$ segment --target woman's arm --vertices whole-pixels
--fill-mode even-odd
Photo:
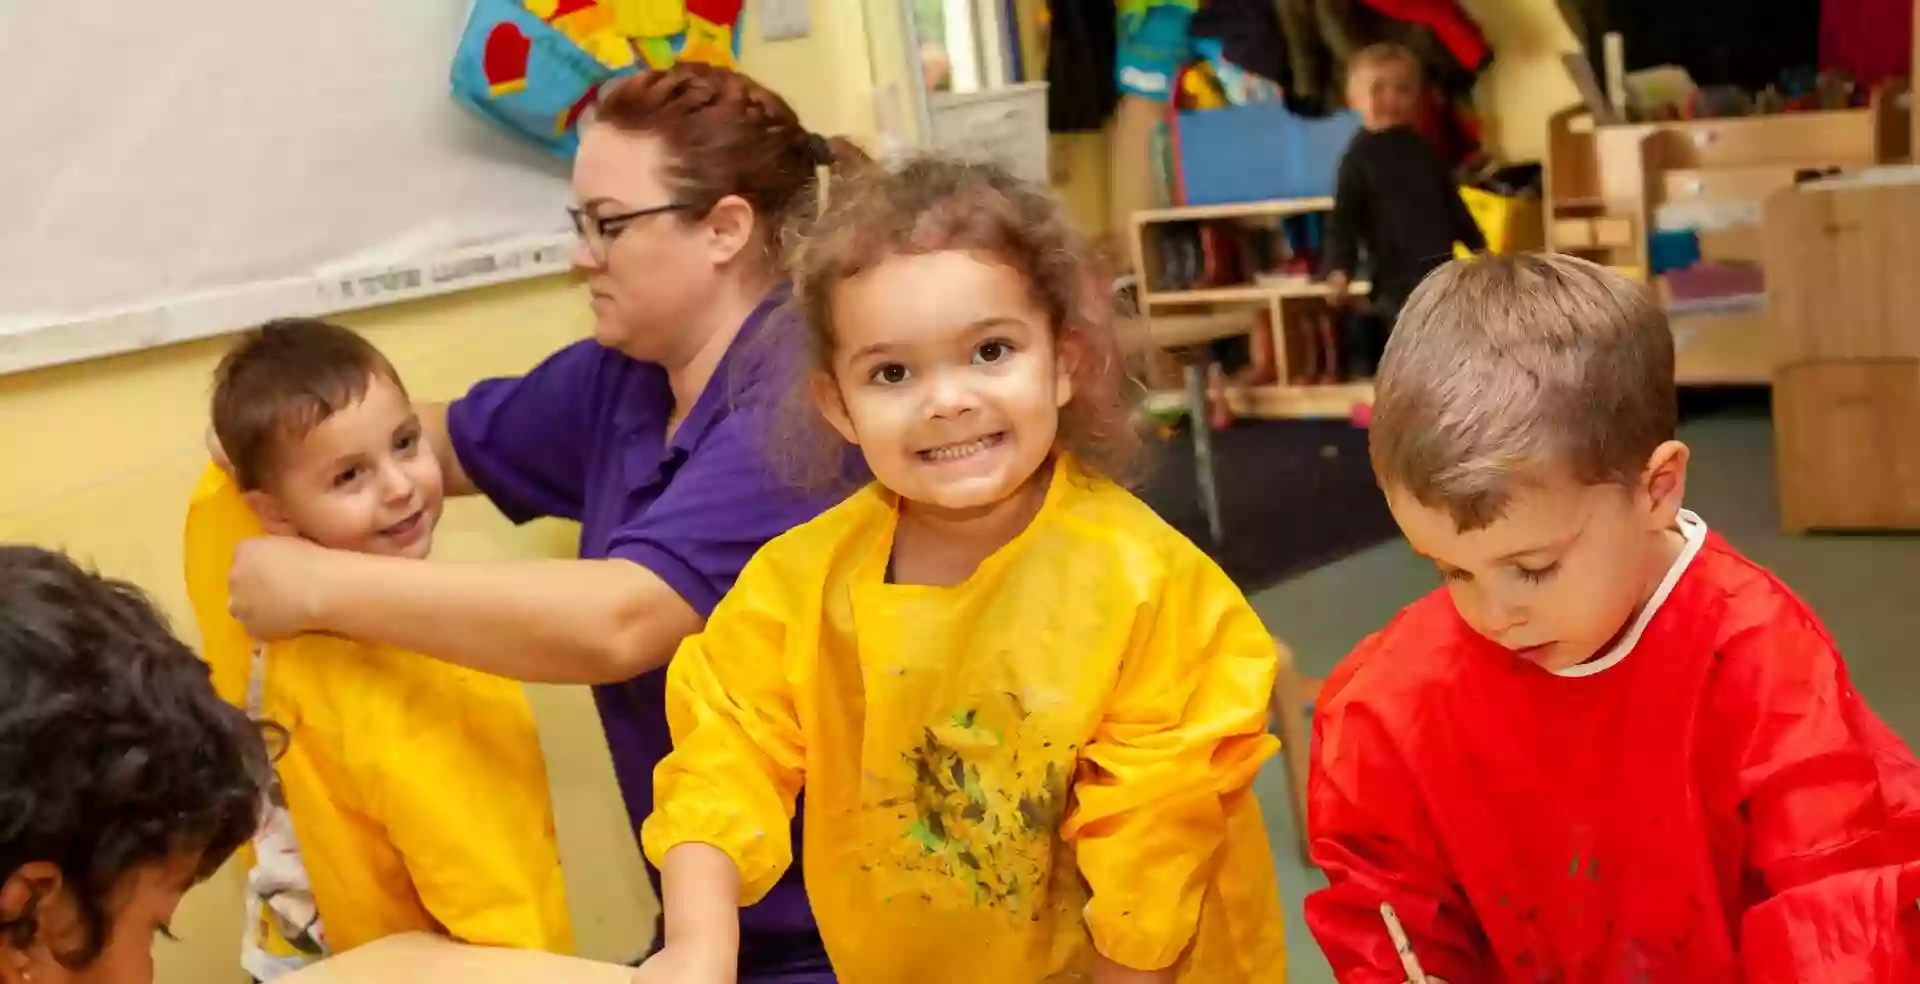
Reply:
[[[278,638],[307,631],[323,631],[420,652],[469,668],[527,682],[591,684],[620,682],[665,665],[683,638],[699,629],[703,619],[681,595],[649,569],[625,560],[541,560],[470,564],[435,563],[326,550],[303,540],[267,536],[239,544],[232,569],[232,612],[256,638]]]
[[[443,475],[444,494],[448,496],[468,496],[478,494],[479,490],[464,470],[452,445],[447,421],[448,405],[443,402],[416,404],[416,410],[420,418],[425,436]]]

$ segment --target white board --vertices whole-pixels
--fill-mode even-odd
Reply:
[[[565,165],[470,114],[448,95],[448,68],[468,10],[468,0],[62,0],[55,2],[0,1],[0,253],[0,372],[212,334],[278,314],[319,313],[562,269],[569,232]],[[353,282],[385,286],[355,292]]]

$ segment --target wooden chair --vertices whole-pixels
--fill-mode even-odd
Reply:
[[[1313,868],[1307,831],[1307,786],[1309,771],[1309,734],[1307,711],[1317,692],[1319,681],[1301,676],[1295,665],[1292,650],[1282,640],[1275,639],[1280,661],[1270,705],[1270,726],[1281,741],[1281,750],[1287,775],[1288,790],[1301,860]]]

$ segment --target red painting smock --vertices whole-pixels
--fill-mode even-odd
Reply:
[[[1881,982],[1919,980],[1920,924],[1920,764],[1853,689],[1835,645],[1812,612],[1773,576],[1683,513],[1687,545],[1652,599],[1613,647],[1594,660],[1556,674],[1520,659],[1470,629],[1443,590],[1418,601],[1351,653],[1325,685],[1317,713],[1310,797],[1312,852],[1331,884],[1307,901],[1307,920],[1342,983],[1399,984],[1405,977],[1378,912],[1382,901],[1393,903],[1426,972],[1456,984],[1475,982]]]

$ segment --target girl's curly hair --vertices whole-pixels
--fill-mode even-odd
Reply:
[[[1091,470],[1122,482],[1134,478],[1143,441],[1132,406],[1142,391],[1128,378],[1107,283],[1091,260],[1092,252],[1052,194],[1015,177],[1000,165],[924,155],[890,167],[873,165],[851,171],[831,185],[827,206],[813,219],[794,222],[787,232],[787,250],[795,287],[794,300],[806,323],[807,357],[796,359],[804,378],[828,370],[834,350],[834,296],[837,286],[895,256],[959,250],[984,255],[1017,271],[1048,318],[1055,342],[1071,339],[1077,350],[1073,396],[1061,412],[1060,444]],[[810,420],[815,437],[788,436],[779,442],[800,484],[818,488],[845,475],[845,444],[822,423],[808,401],[806,378],[797,381],[785,425]]]
[[[206,665],[172,634],[160,613],[135,586],[87,572],[60,553],[27,546],[0,545],[0,882],[34,861],[57,864],[77,903],[86,935],[78,948],[56,956],[73,969],[97,960],[109,933],[113,893],[135,869],[185,855],[197,858],[201,879],[211,875],[254,833],[271,766],[260,728],[214,694]],[[17,946],[31,945],[41,929],[32,908],[0,926],[0,933]]]

